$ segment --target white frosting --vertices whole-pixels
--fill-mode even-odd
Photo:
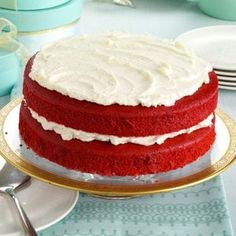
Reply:
[[[31,70],[30,77],[44,87],[50,90],[55,90],[64,95],[80,100],[84,100],[104,105],[117,104],[135,106],[139,104],[147,107],[161,105],[169,106],[174,105],[175,101],[187,95],[191,95],[204,83],[209,83],[208,72],[212,70],[210,65],[195,55],[178,42],[173,42],[165,40],[161,40],[149,35],[134,35],[126,33],[116,32],[97,35],[83,36],[76,36],[59,41],[55,43],[44,46],[36,56]]]
[[[121,137],[110,135],[106,135],[86,132],[84,131],[66,127],[63,125],[52,122],[47,121],[44,117],[40,116],[35,112],[31,109],[29,109],[33,118],[36,119],[40,123],[44,130],[50,130],[55,132],[61,136],[63,140],[68,141],[74,139],[78,139],[84,142],[90,142],[96,140],[107,142],[111,142],[114,145],[116,145],[128,143],[132,143],[147,146],[155,144],[161,144],[165,142],[169,138],[173,138],[179,135],[189,133],[204,127],[208,127],[212,125],[212,121],[214,114],[209,115],[207,118],[198,124],[192,127],[175,132],[159,135],[140,137]]]

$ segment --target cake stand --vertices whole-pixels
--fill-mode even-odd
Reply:
[[[211,179],[221,173],[236,160],[236,124],[229,116],[219,109],[216,112],[216,139],[214,144],[207,154],[196,161],[182,168],[164,173],[135,176],[103,176],[95,174],[86,173],[82,173],[78,171],[69,170],[38,156],[25,145],[20,136],[18,128],[20,103],[21,103],[22,97],[11,102],[0,111],[0,154],[12,165],[23,172],[35,178],[45,182],[66,188],[88,193],[95,195],[99,195],[107,197],[124,197],[166,192],[180,189],[198,184]]]

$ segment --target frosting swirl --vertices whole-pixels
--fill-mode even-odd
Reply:
[[[124,105],[135,106],[140,104],[147,107],[160,105],[171,106],[178,100],[187,95],[192,95],[204,83],[209,83],[208,72],[212,70],[211,66],[203,60],[199,58],[188,49],[178,42],[159,39],[149,35],[135,35],[126,33],[116,32],[107,34],[75,36],[44,46],[36,56],[31,70],[30,77],[44,87],[50,90],[54,90],[64,95],[80,100],[84,100],[103,105],[119,104]]]

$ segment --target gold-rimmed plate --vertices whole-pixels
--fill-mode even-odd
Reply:
[[[217,109],[216,114],[216,140],[210,151],[198,160],[182,168],[164,173],[159,174],[136,176],[129,176],[125,177],[119,176],[108,177],[74,171],[66,169],[45,159],[38,156],[26,146],[20,137],[18,128],[19,114],[19,107],[21,98],[11,102],[0,111],[0,154],[9,162],[14,166],[23,172],[45,182],[57,185],[63,187],[84,192],[106,196],[127,196],[142,195],[177,190],[186,187],[192,186],[210,179],[221,173],[236,160],[236,123],[227,115],[224,112]]]

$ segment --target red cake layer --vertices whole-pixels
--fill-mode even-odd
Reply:
[[[84,142],[77,140],[63,141],[59,135],[52,131],[45,131],[37,121],[32,118],[28,109],[23,103],[21,107],[20,116],[20,122],[19,126],[21,135],[26,144],[31,148],[39,155],[64,167],[90,173],[95,173],[103,175],[121,175],[119,176],[132,175],[149,174],[153,173],[164,172],[178,168],[192,162],[197,159],[208,151],[215,139],[215,135],[214,126],[200,129],[189,134],[181,135],[175,138],[169,139],[162,145],[144,146],[132,144],[126,144],[115,146],[107,142],[94,141],[90,142]]]
[[[23,93],[28,106],[40,115],[51,121],[76,129],[94,133],[115,135],[120,137],[131,136],[145,136],[168,133],[191,127],[197,124],[209,116],[215,110],[217,103],[217,78],[214,72],[209,73],[210,83],[204,85],[191,96],[187,96],[177,101],[175,105],[170,107],[162,106],[155,107],[131,106],[112,105],[106,106],[101,105],[85,101],[80,101],[61,94],[55,91],[51,91],[42,87],[36,82],[30,79],[29,75],[34,57],[26,65]]]

